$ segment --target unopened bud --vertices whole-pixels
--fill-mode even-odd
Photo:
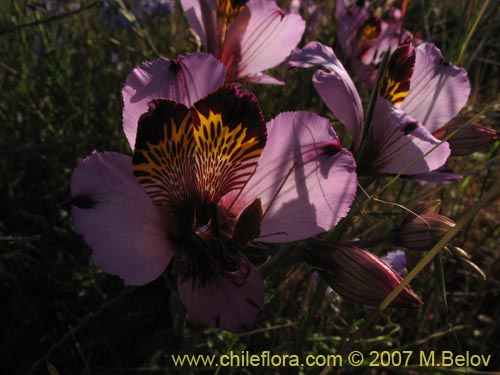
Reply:
[[[464,121],[468,120],[462,117],[460,122],[459,120],[454,120],[444,127],[434,132],[433,135],[439,139],[443,139],[461,127],[455,135],[448,139],[451,150],[451,156],[463,156],[468,155],[486,148],[500,138],[498,132],[492,129],[486,127],[478,123],[474,123],[463,126]]]
[[[455,222],[447,217],[442,215],[430,213],[431,214],[423,214],[418,216],[414,216],[412,220],[406,220],[399,226],[394,229],[392,233],[391,239],[392,245],[404,247],[411,250],[424,251],[429,250],[447,233],[455,226]]]
[[[419,204],[415,207],[411,209],[403,219],[403,224],[411,222],[416,216],[420,216],[426,214],[436,214],[439,212],[441,205],[441,200],[437,199],[430,201],[425,201]]]
[[[374,306],[380,304],[403,279],[399,274],[376,255],[367,250],[348,245],[330,245],[322,243],[309,249],[303,256],[318,272],[325,281],[340,295],[356,302]],[[417,307],[423,304],[408,284],[394,300],[393,305],[405,307]]]

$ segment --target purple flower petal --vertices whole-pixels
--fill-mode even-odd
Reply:
[[[236,85],[226,85],[195,103],[190,110],[183,105],[169,100],[157,100],[151,103],[151,109],[140,118],[133,160],[135,175],[155,203],[163,209],[170,210],[172,206],[190,200],[197,194],[204,199],[215,202],[231,190],[242,188],[248,180],[255,169],[258,158],[266,142],[266,129],[264,119],[256,98],[250,91],[241,89]]]
[[[424,125],[431,133],[440,128],[457,115],[468,99],[470,91],[470,83],[465,70],[457,67],[446,61],[437,47],[429,43],[424,43],[416,48],[416,56],[415,69],[410,82],[410,91],[400,108]]]
[[[263,73],[257,73],[253,75],[249,75],[245,77],[246,81],[253,82],[251,83],[265,84],[269,84],[278,85],[282,86],[285,85],[285,82]]]
[[[221,275],[217,276],[202,287],[193,289],[192,283],[188,280],[184,281],[178,279],[178,288],[180,299],[186,307],[189,313],[205,324],[215,327],[234,332],[240,332],[251,327],[255,323],[258,313],[263,305],[264,301],[264,283],[255,267],[243,256],[243,263],[239,266],[246,268],[238,271],[245,271],[245,281],[242,283],[229,277]]]
[[[460,181],[464,178],[461,175],[455,174],[451,168],[445,165],[444,166],[430,172],[417,175],[413,176],[408,176],[413,180],[415,180],[423,184],[448,184],[454,182]]]
[[[318,71],[313,75],[313,83],[316,89],[333,114],[350,129],[353,137],[354,145],[353,149],[356,150],[360,144],[363,131],[363,110],[361,100],[354,84],[349,75],[330,47],[325,46],[318,42],[310,42],[303,49],[294,51],[291,57],[290,66],[305,67],[320,66],[328,70],[328,72]]]
[[[349,58],[356,58],[358,31],[369,17],[367,9],[354,4],[349,0],[338,0],[336,3],[336,9],[335,16],[338,22],[337,31],[337,37],[339,44]]]
[[[328,120],[309,112],[284,112],[267,124],[268,138],[267,144],[260,158],[256,171],[233,205],[228,201],[225,207],[231,207],[231,211],[237,214],[256,199],[260,198],[264,214],[259,241],[269,242],[287,242],[303,239],[333,228],[348,212],[355,195],[357,184],[354,159],[350,152],[342,148]]]
[[[188,56],[181,56],[174,60],[160,58],[152,62],[145,62],[139,67],[135,68],[127,78],[122,94],[124,103],[123,114],[123,128],[132,150],[134,149],[138,122],[140,116],[148,110],[148,102],[157,99],[169,99],[183,104],[188,107],[222,85],[224,81],[225,71],[223,64],[212,56],[207,54],[193,54]]]
[[[389,59],[380,83],[379,90],[380,96],[399,106],[407,96],[410,89],[410,81],[414,70],[415,58],[415,49],[411,43],[406,43],[401,45],[394,51]]]
[[[368,42],[366,46],[360,45],[359,48],[360,58],[363,64],[368,65],[377,66],[381,61],[385,52],[390,48],[392,52],[396,49],[400,41],[400,31],[401,27],[400,24],[380,22],[380,33],[377,38]]]
[[[217,24],[216,17],[216,0],[181,0],[181,5],[187,17],[191,27],[199,37],[204,48],[210,53],[217,54],[218,46]]]
[[[92,249],[92,259],[95,265],[110,274],[120,276],[128,285],[143,285],[155,279],[162,273],[169,263],[173,254],[166,237],[165,223],[160,212],[132,175],[132,161],[129,156],[111,152],[99,153],[95,152],[76,167],[71,178],[72,211],[74,230],[83,236],[85,241]]]
[[[305,21],[297,14],[288,14],[277,6],[274,1],[264,0],[250,0],[242,11],[238,14],[229,28],[226,37],[221,58],[228,70],[228,80],[230,81],[250,76],[278,65],[286,59],[299,42],[305,30]]]
[[[404,170],[403,174],[418,174],[432,171],[444,165],[450,153],[449,145],[445,142],[432,151],[441,141],[432,136],[421,124],[388,101],[379,98],[376,104],[373,117],[372,139],[369,145],[370,151],[367,161],[371,170],[381,173],[394,174],[400,173]],[[426,157],[421,157],[432,150]]]
[[[194,141],[196,145],[196,156],[195,171],[198,189],[204,195],[215,201],[230,191],[236,189],[241,189],[246,183],[255,169],[259,158],[266,143],[266,125],[256,97],[251,91],[242,89],[238,84],[224,86],[193,105],[192,109]]]
[[[406,256],[404,251],[400,250],[389,251],[384,257],[383,255],[380,259],[384,262],[391,267],[401,276],[403,275],[405,266],[406,266]]]

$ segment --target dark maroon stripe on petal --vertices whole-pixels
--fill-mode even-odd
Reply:
[[[390,57],[381,84],[380,91],[380,95],[394,104],[402,104],[410,89],[410,81],[413,74],[415,63],[415,49],[411,43],[407,43],[399,46]]]
[[[136,178],[148,194],[157,205],[164,209],[190,196],[194,186],[192,173],[193,153],[194,148],[190,112],[186,106],[169,100],[156,100],[151,102],[149,111],[140,117],[133,159],[133,170]]]
[[[195,167],[198,193],[214,202],[231,190],[243,187],[255,168],[258,159],[265,145],[267,137],[266,126],[257,99],[250,91],[242,89],[238,85],[232,84],[223,87],[194,104],[191,110],[193,118],[193,134],[195,146]]]

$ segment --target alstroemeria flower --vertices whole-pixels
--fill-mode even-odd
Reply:
[[[384,54],[389,48],[393,51],[403,42],[411,38],[411,34],[402,28],[402,14],[401,10],[392,6],[384,10],[379,8],[376,12],[368,1],[361,3],[348,0],[338,0],[336,4],[337,34],[338,41],[346,56],[350,61],[351,68],[361,78],[363,82],[371,86],[375,83],[378,67]]]
[[[285,60],[300,41],[305,29],[305,21],[297,14],[289,14],[278,7],[273,0],[207,0],[181,0],[182,6],[192,28],[199,37],[205,50],[217,57],[225,64],[227,71],[226,82],[231,82],[242,79],[258,83],[283,84],[282,82],[261,72],[279,64]]]
[[[113,152],[93,153],[77,166],[71,178],[74,227],[92,249],[93,263],[108,273],[120,276],[128,285],[142,285],[155,279],[170,265],[176,276],[179,296],[189,312],[205,324],[236,332],[252,326],[264,301],[264,284],[256,269],[243,253],[249,241],[279,242],[300,240],[330,229],[347,213],[354,198],[357,183],[353,156],[340,143],[327,120],[309,112],[289,112],[281,114],[266,125],[255,95],[237,85],[224,85],[224,66],[210,55],[196,54],[174,60],[160,59],[137,68],[131,73],[123,90],[125,131],[133,151],[133,157]],[[135,124],[133,120],[143,111]]]
[[[361,173],[378,174],[395,174],[416,175],[428,173],[442,167],[450,154],[449,145],[433,136],[432,132],[442,126],[457,114],[467,100],[471,88],[465,70],[457,68],[445,61],[440,52],[434,45],[425,43],[414,49],[410,43],[398,47],[390,59],[380,87],[380,95],[376,102],[372,122],[371,132],[365,140],[364,117],[361,100],[352,80],[332,49],[317,42],[311,42],[302,49],[293,52],[291,65],[302,67],[320,66],[327,70],[317,70],[313,76],[313,84],[322,98],[334,115],[349,128],[353,137],[352,149],[355,153],[359,151],[362,140],[366,142],[366,151],[359,165]]]

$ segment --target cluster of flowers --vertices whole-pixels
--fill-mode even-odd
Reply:
[[[376,306],[403,279],[391,266],[365,248],[350,244],[333,243],[321,234],[331,231],[348,213],[357,192],[358,176],[399,175],[442,183],[458,178],[441,171],[451,153],[461,154],[492,142],[497,135],[487,130],[485,136],[463,137],[449,143],[442,139],[449,133],[450,122],[467,102],[470,86],[466,71],[446,62],[437,47],[429,43],[415,44],[401,31],[395,15],[392,24],[377,23],[370,18],[369,8],[338,0],[339,42],[356,64],[363,64],[368,53],[371,57],[368,67],[390,47],[393,51],[378,79],[370,83],[378,87],[372,109],[365,112],[353,81],[331,48],[316,41],[296,50],[306,26],[298,11],[287,13],[270,0],[180,0],[186,16],[207,52],[143,63],[129,74],[123,89],[123,129],[133,156],[110,152],[94,152],[77,166],[71,178],[74,228],[92,249],[93,262],[109,274],[120,276],[128,285],[142,285],[156,279],[168,266],[176,278],[179,296],[190,314],[207,325],[238,332],[253,325],[264,302],[264,284],[258,270],[245,255],[245,249],[255,243],[288,243],[305,240],[299,254],[340,294],[359,302]],[[313,75],[314,86],[334,116],[346,125],[352,135],[352,145],[344,148],[328,120],[308,111],[285,112],[266,123],[255,95],[234,82],[243,80],[280,85],[285,83],[262,72],[289,58],[291,67],[320,67]],[[391,245],[426,251],[454,225],[453,220],[438,214],[439,204],[432,202],[419,205],[392,230]],[[419,306],[422,302],[409,286],[394,300],[396,305]]]

